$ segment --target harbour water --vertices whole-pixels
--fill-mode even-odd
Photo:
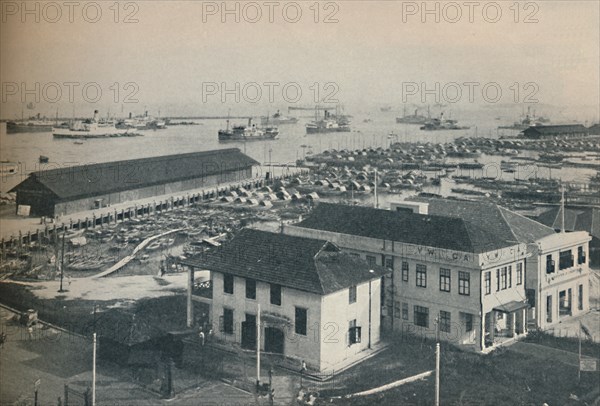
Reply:
[[[294,165],[296,161],[312,153],[316,154],[328,149],[354,149],[387,147],[394,142],[448,143],[460,137],[478,136],[492,138],[516,133],[510,130],[497,130],[498,123],[489,112],[459,118],[461,124],[471,127],[467,130],[420,131],[418,125],[396,124],[395,118],[400,112],[376,112],[365,114],[356,114],[352,119],[352,133],[306,134],[305,125],[312,117],[301,117],[296,125],[281,125],[279,138],[274,140],[220,143],[217,138],[218,130],[225,127],[225,120],[216,119],[196,120],[197,125],[179,125],[160,130],[142,131],[143,136],[101,139],[90,139],[77,143],[68,139],[54,139],[51,133],[30,133],[6,134],[6,123],[0,124],[0,160],[19,163],[19,169],[16,175],[4,175],[0,184],[0,192],[6,192],[33,171],[61,167],[173,154],[236,147],[263,164]],[[565,181],[577,181],[596,172],[579,168],[550,169],[533,165],[518,177],[547,177],[560,178]],[[509,157],[484,156],[477,159],[486,166],[483,171],[476,172],[473,176],[496,176],[495,172],[504,179],[515,174],[499,173],[500,161]],[[40,155],[48,156],[48,164],[39,164]],[[522,156],[535,156],[535,152],[523,151]],[[231,119],[232,124],[245,122]]]

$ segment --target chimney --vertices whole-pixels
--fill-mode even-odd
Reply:
[[[129,119],[133,118],[132,117],[132,113],[130,111],[129,113]]]
[[[97,121],[95,122],[99,121],[99,112],[98,110],[94,110],[94,115],[93,117],[94,121]]]

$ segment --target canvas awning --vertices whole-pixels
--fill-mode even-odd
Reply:
[[[529,304],[526,302],[516,301],[512,301],[507,303],[499,305],[493,308],[493,310],[498,311],[505,313],[512,313],[519,310],[527,308],[529,308]]]

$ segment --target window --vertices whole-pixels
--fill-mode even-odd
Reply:
[[[361,327],[357,326],[356,319],[349,321],[349,343],[350,345],[361,342]]]
[[[468,313],[465,313],[465,331],[468,332],[472,331],[473,329],[473,315]]]
[[[295,307],[295,332],[296,334],[305,335],[307,334],[307,309],[298,307]]]
[[[357,299],[357,287],[358,286],[354,285],[349,288],[349,304],[355,303]]]
[[[586,255],[584,250],[582,246],[578,247],[578,264],[585,264],[586,262]]]
[[[408,320],[409,318],[409,307],[408,303],[402,303],[402,319],[404,320]]]
[[[376,265],[376,257],[368,255],[366,256],[366,260],[369,266],[373,266]]]
[[[429,310],[428,308],[415,305],[414,308],[414,324],[418,326],[425,327],[429,327]]]
[[[270,284],[270,303],[274,305],[280,306],[281,304],[281,285],[274,284]]]
[[[499,291],[500,289],[500,268],[496,269],[496,291]]]
[[[385,267],[388,269],[393,270],[393,257],[390,257],[385,259]]]
[[[501,289],[503,290],[507,288],[507,269],[506,267],[502,267],[501,270],[501,283],[500,281]]]
[[[401,302],[397,301],[395,301],[394,304],[394,317],[396,318],[400,318],[401,316]]]
[[[552,255],[547,255],[546,258],[546,272],[547,274],[554,273],[555,271],[555,263],[553,259],[552,260]]]
[[[448,333],[450,332],[451,320],[451,313],[449,312],[444,311],[440,311],[439,328],[441,332],[445,332]]]
[[[470,273],[466,272],[459,272],[459,281],[458,290],[460,295],[470,295]]]
[[[512,286],[512,265],[509,265],[508,268],[508,287],[511,288]]]
[[[485,294],[487,295],[491,293],[491,273],[489,270],[487,273],[486,271],[484,275],[485,289]]]
[[[517,278],[516,284],[518,285],[522,285],[523,281],[523,263],[518,263],[516,266],[516,280]]]
[[[233,275],[228,274],[224,274],[224,293],[233,294],[234,292],[234,279]]]
[[[548,297],[547,295],[546,312],[546,318],[548,323],[551,323],[552,321],[552,297],[550,294]]]
[[[416,267],[416,286],[419,287],[426,287],[427,285],[427,280],[426,267],[425,265],[417,264]]]
[[[222,332],[226,333],[227,334],[233,334],[233,310],[231,309],[224,308],[223,311],[223,315],[222,319],[221,328]]]
[[[255,300],[256,298],[256,280],[250,279],[246,279],[246,298]]]
[[[578,287],[578,310],[583,310],[583,304],[584,300],[583,295],[584,295],[583,288],[583,284],[579,284]]]
[[[574,264],[574,258],[570,249],[565,251],[561,251],[559,254],[559,269],[561,270],[572,267]]]
[[[451,280],[451,270],[449,269],[440,268],[440,291],[449,292],[450,292]]]
[[[408,282],[409,278],[409,266],[408,262],[404,261],[402,263],[402,279],[404,282]]]
[[[357,253],[350,253],[351,256],[358,258],[360,258],[360,255]]]

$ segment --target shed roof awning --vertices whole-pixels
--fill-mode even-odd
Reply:
[[[512,301],[495,307],[492,309],[498,311],[505,313],[512,313],[518,310],[524,309],[529,307],[529,304],[526,302],[516,301]]]

